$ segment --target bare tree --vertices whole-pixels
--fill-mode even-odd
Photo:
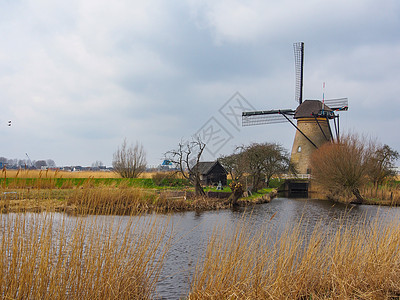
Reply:
[[[187,179],[193,184],[195,188],[195,192],[196,196],[205,196],[204,190],[201,184],[201,176],[199,168],[199,163],[204,150],[206,146],[199,136],[195,136],[197,137],[193,137],[191,141],[180,142],[177,149],[172,150],[165,153],[165,159],[173,163],[182,175],[183,177]]]
[[[356,203],[362,203],[364,199],[360,192],[361,187],[368,182],[369,160],[371,156],[370,145],[356,135],[347,135],[341,137],[340,142],[334,143],[326,143],[314,152],[312,156],[312,174],[313,182],[320,186],[326,191],[332,195],[339,195],[343,194],[347,196],[353,194],[356,198]]]
[[[121,177],[126,178],[135,178],[145,171],[147,163],[146,158],[146,153],[142,145],[137,142],[134,146],[132,145],[128,146],[125,138],[122,144],[114,154],[112,164],[115,172],[117,172]]]

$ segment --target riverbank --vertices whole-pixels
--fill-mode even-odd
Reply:
[[[70,189],[63,188],[35,189],[30,188],[24,189],[0,189],[0,212],[4,213],[15,212],[64,212],[74,214],[105,214],[132,215],[155,212],[165,213],[165,212],[200,211],[224,209],[232,207],[227,198],[228,194],[223,198],[217,198],[215,192],[213,192],[213,197],[195,197],[193,191],[165,190],[161,190],[149,189],[125,186],[93,186],[88,185]],[[276,196],[276,191],[266,191],[251,197],[247,197],[239,199],[237,206],[249,206],[269,202],[272,198]]]
[[[314,187],[309,193],[310,197],[313,198],[332,201],[339,203],[348,204],[378,205],[381,206],[394,206],[392,207],[400,206],[400,182],[396,182],[390,185],[386,185],[376,188],[369,186],[364,187],[360,189],[360,193],[364,199],[363,203],[359,203],[353,194],[349,193],[350,194],[335,192],[337,193],[320,190]]]
[[[135,215],[145,213],[157,212],[164,213],[168,212],[201,211],[226,209],[232,206],[226,199],[230,194],[230,187],[225,187],[221,192],[212,187],[206,187],[207,197],[195,197],[193,190],[185,179],[159,173],[150,175],[146,174],[145,178],[118,178],[115,173],[93,172],[82,173],[78,172],[41,171],[23,170],[19,172],[3,171],[3,178],[0,177],[0,212],[64,212],[72,214],[102,214]],[[360,192],[366,195],[364,205],[400,206],[400,189],[398,185],[378,189],[366,188]],[[264,189],[252,195],[239,199],[237,206],[250,206],[270,202],[276,195],[275,189]],[[353,196],[334,195],[318,192],[310,194],[312,198],[326,199],[341,203],[348,204],[353,201]]]
[[[193,188],[186,179],[171,173],[146,173],[140,178],[122,178],[111,172],[74,172],[30,170],[3,170],[0,179],[0,212],[4,213],[11,212],[64,212],[74,214],[102,214],[135,215],[144,213],[159,212],[163,213],[168,212],[199,211],[225,209],[232,206],[227,199],[230,194],[230,187],[225,187],[222,191],[212,187],[205,187],[207,197],[196,197]],[[269,202],[276,194],[273,189],[263,189],[250,196],[239,199],[237,206],[248,206]]]

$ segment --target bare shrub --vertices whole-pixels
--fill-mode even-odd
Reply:
[[[154,201],[157,197],[154,192],[132,187],[119,187],[117,188],[104,186],[96,188],[84,187],[75,190],[67,199],[67,206],[75,208],[75,212],[83,215],[90,214],[117,215],[128,215],[139,214],[154,209],[153,204]]]
[[[324,190],[335,197],[343,196],[348,197],[352,194],[356,197],[357,201],[361,203],[365,200],[360,193],[360,188],[364,186],[368,181],[369,160],[371,156],[370,145],[361,139],[356,135],[349,135],[341,137],[340,142],[334,143],[326,143],[314,152],[312,156],[312,174],[313,182],[320,186]]]
[[[121,177],[126,178],[136,178],[142,173],[146,170],[146,165],[147,163],[146,158],[146,154],[142,145],[136,142],[135,146],[132,145],[128,146],[125,138],[122,144],[114,154],[112,164],[114,169]]]

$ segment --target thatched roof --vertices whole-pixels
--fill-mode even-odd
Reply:
[[[318,115],[322,109],[323,104],[321,101],[317,100],[305,100],[302,104],[298,106],[295,112],[294,119],[301,118],[313,117],[314,115]],[[324,111],[330,112],[332,111],[328,106],[324,104]]]

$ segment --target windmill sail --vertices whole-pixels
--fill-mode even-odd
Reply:
[[[295,74],[296,78],[295,97],[296,103],[297,101],[299,105],[302,104],[303,96],[303,76],[304,54],[304,43],[302,42],[298,42],[293,44],[294,48],[295,64]]]
[[[288,122],[296,128],[296,133],[292,148],[290,162],[297,167],[298,174],[310,174],[311,170],[311,159],[313,151],[325,143],[334,139],[330,125],[330,121],[333,120],[335,124],[335,128],[336,138],[339,139],[339,114],[336,114],[337,111],[348,111],[348,98],[342,98],[325,100],[325,92],[322,100],[303,100],[303,76],[304,54],[304,42],[294,43],[295,69],[296,82],[295,99],[298,104],[296,110],[291,109],[242,112],[242,126],[247,126]]]
[[[293,119],[294,114],[294,110],[288,109],[283,110],[274,110],[264,111],[242,112],[242,126],[248,126],[268,124],[283,123],[287,122],[287,119]]]
[[[347,111],[348,109],[348,98],[340,98],[336,99],[327,99],[324,101],[326,105],[334,111],[340,110],[344,110]]]

